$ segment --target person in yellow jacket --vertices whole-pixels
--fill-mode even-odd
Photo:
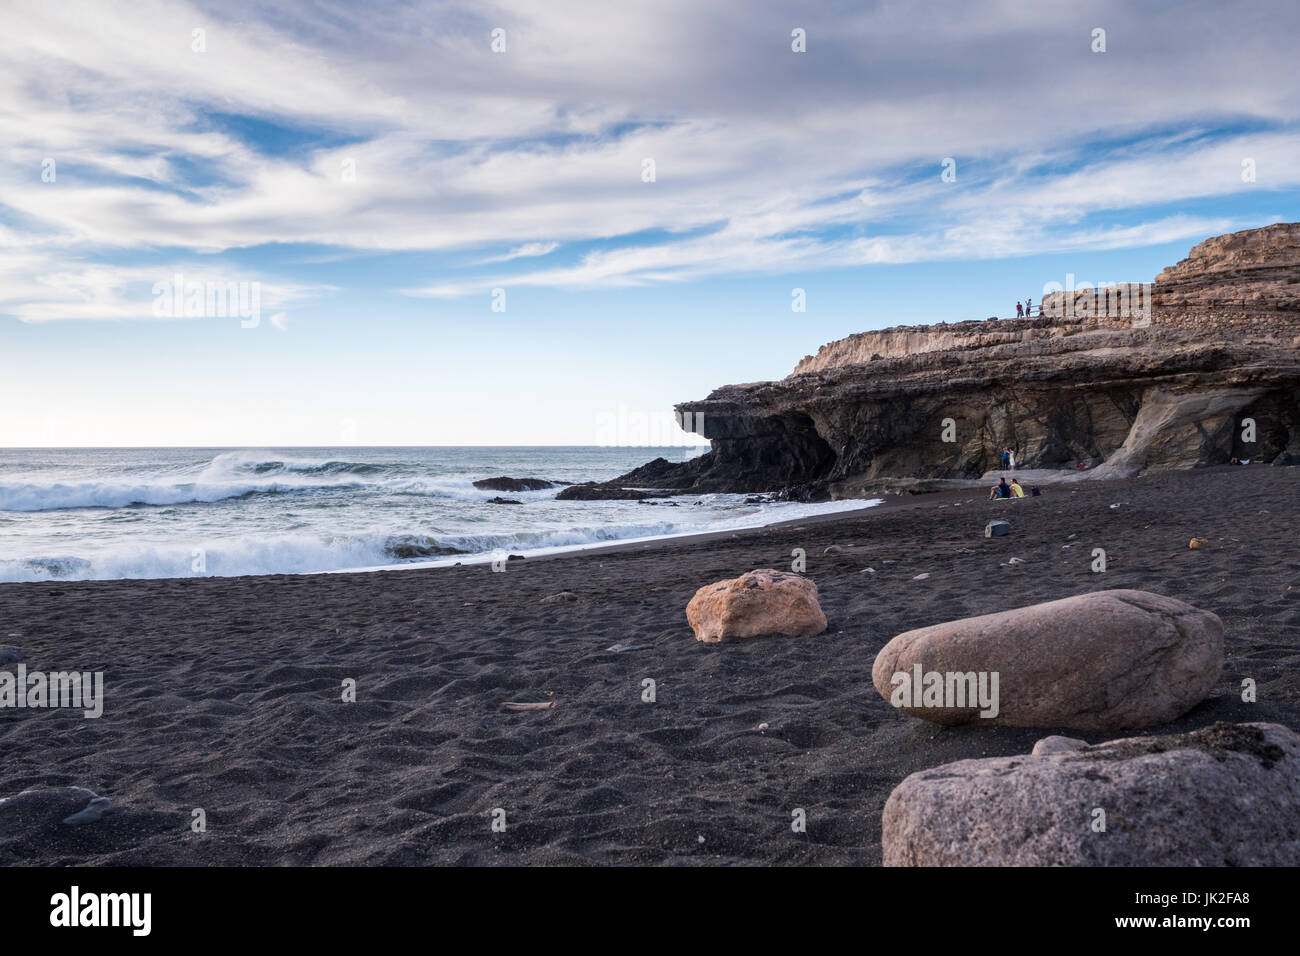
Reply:
[[[1010,483],[1011,493],[1014,498],[1021,498],[1025,497],[1025,493],[1022,487],[1017,480],[1013,478]]]

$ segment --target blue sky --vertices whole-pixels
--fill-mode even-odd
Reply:
[[[1300,11],[1294,3],[1095,3],[881,4],[477,2],[353,4],[19,3],[0,9],[0,415],[0,445],[581,444],[614,441],[677,440],[667,417],[672,405],[729,383],[778,378],[827,341],[870,328],[1006,314],[1051,283],[1149,280],[1206,236],[1300,217],[1300,93],[1292,65]],[[180,273],[186,281],[257,289],[257,317],[159,311],[159,290]],[[792,289],[805,289],[807,312],[791,312]],[[793,29],[806,31],[806,52],[791,50]],[[494,289],[505,290],[505,311],[492,311]]]

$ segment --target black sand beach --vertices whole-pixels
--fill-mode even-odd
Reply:
[[[104,671],[104,714],[97,720],[58,710],[0,710],[0,797],[34,786],[80,785],[113,800],[113,809],[92,826],[0,831],[0,864],[879,864],[881,810],[891,790],[910,772],[966,757],[1023,753],[1052,729],[942,728],[896,713],[871,685],[872,659],[891,636],[911,628],[1102,589],[1138,588],[1181,599],[1222,616],[1226,631],[1226,668],[1212,697],[1161,732],[1189,730],[1218,721],[1273,721],[1300,730],[1300,498],[1295,467],[1218,468],[1047,488],[1043,497],[990,503],[979,492],[948,492],[896,501],[858,515],[720,537],[510,563],[503,574],[482,566],[391,573],[0,585],[0,643],[19,647],[29,670]],[[695,642],[683,611],[697,587],[759,567],[789,569],[794,548],[804,548],[830,627],[816,638],[773,637],[713,646]],[[991,516],[1010,519],[1012,535],[985,540],[982,529]],[[511,713],[501,703],[549,701],[555,708]],[[1244,677],[1258,682],[1258,703],[1239,699]],[[806,810],[807,833],[791,832],[792,810]],[[1090,570],[1096,547],[1107,551],[1107,572]],[[342,683],[356,680],[357,702],[341,702]],[[206,833],[189,829],[195,808],[206,813]],[[505,832],[492,830],[496,808],[505,810]],[[857,546],[850,553],[822,555],[831,544]],[[645,680],[655,681],[655,702],[642,701]],[[542,603],[563,590],[576,601]]]

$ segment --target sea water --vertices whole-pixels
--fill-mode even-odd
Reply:
[[[529,493],[479,490],[472,481],[504,475],[575,483],[607,480],[657,457],[683,462],[705,449],[678,446],[667,448],[593,447],[488,447],[205,449],[0,449],[0,581],[85,580],[302,573],[469,562],[505,552],[524,556],[623,541],[750,527],[872,504],[866,501],[745,504],[743,493],[661,497],[656,505],[627,501],[557,501],[558,487]],[[489,503],[497,496],[518,501],[518,505]]]

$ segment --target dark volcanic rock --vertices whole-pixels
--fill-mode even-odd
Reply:
[[[400,559],[421,558],[468,553],[463,549],[440,545],[433,539],[423,536],[402,536],[389,540],[386,549],[389,554]]]
[[[508,499],[499,496],[488,499],[487,503],[499,504],[518,505],[522,504],[522,502],[514,499]]]
[[[88,789],[76,786],[38,787],[25,790],[15,796],[0,798],[0,820],[7,829],[17,829],[25,827],[47,827],[59,824],[76,825],[97,821],[110,807],[112,802]]]
[[[867,496],[902,479],[917,493],[935,480],[974,478],[998,466],[1003,446],[1015,450],[1018,468],[1072,469],[1079,461],[1100,462],[1091,477],[1120,476],[1225,463],[1232,457],[1286,463],[1300,455],[1300,224],[1282,224],[1207,240],[1157,279],[1146,316],[1119,305],[1092,310],[1106,296],[1056,293],[1053,314],[1043,318],[934,325],[861,333],[825,346],[783,381],[720,387],[706,399],[677,405],[678,417],[712,442],[711,451],[682,464],[657,459],[609,483],[695,492],[780,492],[787,501]]]
[[[542,490],[554,487],[555,483],[550,481],[536,478],[516,478],[503,476],[493,478],[477,480],[473,482],[474,487],[483,490],[506,491],[514,492]]]
[[[556,496],[556,500],[641,500],[651,498],[663,497],[663,492],[652,492],[625,488],[617,485],[607,484],[586,483],[565,488]]]

